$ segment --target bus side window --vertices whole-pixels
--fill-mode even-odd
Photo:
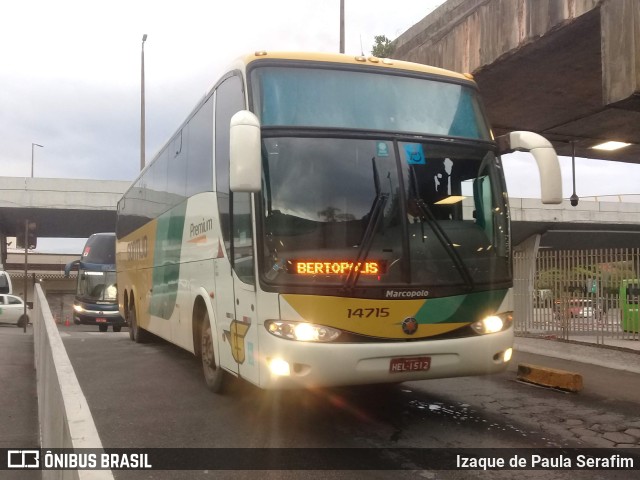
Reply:
[[[215,145],[216,187],[221,227],[223,237],[228,256],[231,260],[233,269],[242,281],[249,284],[255,284],[254,270],[252,224],[250,194],[229,192],[229,162],[230,122],[232,115],[245,108],[244,96],[240,76],[231,76],[218,86],[216,90],[215,123]]]

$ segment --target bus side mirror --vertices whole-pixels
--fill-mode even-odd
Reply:
[[[230,121],[230,191],[235,192],[257,192],[261,190],[261,142],[260,123],[256,115],[248,111],[242,110],[233,115]]]
[[[75,260],[71,262],[70,262],[65,265],[64,273],[64,277],[67,278],[71,275],[70,274],[71,270],[75,268],[80,264],[81,260]]]
[[[534,156],[540,173],[541,189],[541,199],[543,204],[558,204],[562,203],[562,180],[560,167],[556,152],[550,142],[540,135],[532,132],[522,131],[515,131],[496,139],[501,154],[516,151],[525,151],[529,152]]]

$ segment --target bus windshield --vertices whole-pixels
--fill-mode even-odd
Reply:
[[[489,129],[472,85],[408,72],[315,68],[300,66],[260,66],[250,73],[252,105],[262,124],[264,185],[261,206],[262,280],[274,286],[361,287],[365,286],[427,288],[435,295],[439,287],[463,291],[494,288],[496,284],[510,284],[508,211],[501,163],[495,155]]]
[[[489,129],[483,115],[474,89],[466,85],[444,82],[429,78],[346,70],[293,67],[261,67],[253,70],[252,77],[254,109],[263,126],[296,126],[404,132],[485,140],[491,141]]]
[[[107,302],[112,303],[117,301],[116,271],[86,271],[80,270],[78,275],[77,290],[76,294],[78,299],[87,302]]]
[[[358,269],[357,286],[393,286],[428,287],[435,291],[440,286],[461,286],[467,291],[510,280],[508,240],[508,215],[499,160],[487,146],[456,145],[443,142],[411,142],[388,139],[346,138],[263,137],[265,157],[262,207],[263,279],[275,285],[343,286],[350,271]]]
[[[492,147],[490,132],[473,87],[462,82],[448,82],[428,75],[315,68],[273,65],[255,68],[251,73],[252,104],[262,126],[264,184],[261,209],[262,281],[272,285],[347,287],[364,286],[427,288],[435,295],[439,287],[463,291],[492,288],[510,282],[508,211],[502,169]]]

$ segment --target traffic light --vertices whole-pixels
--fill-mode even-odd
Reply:
[[[27,240],[26,245],[29,247],[27,248],[32,250],[36,248],[37,244],[37,239],[36,222],[29,222],[26,228],[25,228],[25,224],[19,224],[17,228],[16,241],[16,248],[25,248],[25,230],[27,234]]]

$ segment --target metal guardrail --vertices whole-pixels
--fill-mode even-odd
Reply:
[[[568,340],[580,340],[590,336],[590,343],[607,344],[614,340],[640,340],[640,249],[604,249],[606,250],[566,251],[540,250],[535,259],[527,257],[525,253],[517,252],[514,256],[514,316],[516,333],[523,334],[547,335]],[[535,264],[535,272],[525,266]]]

